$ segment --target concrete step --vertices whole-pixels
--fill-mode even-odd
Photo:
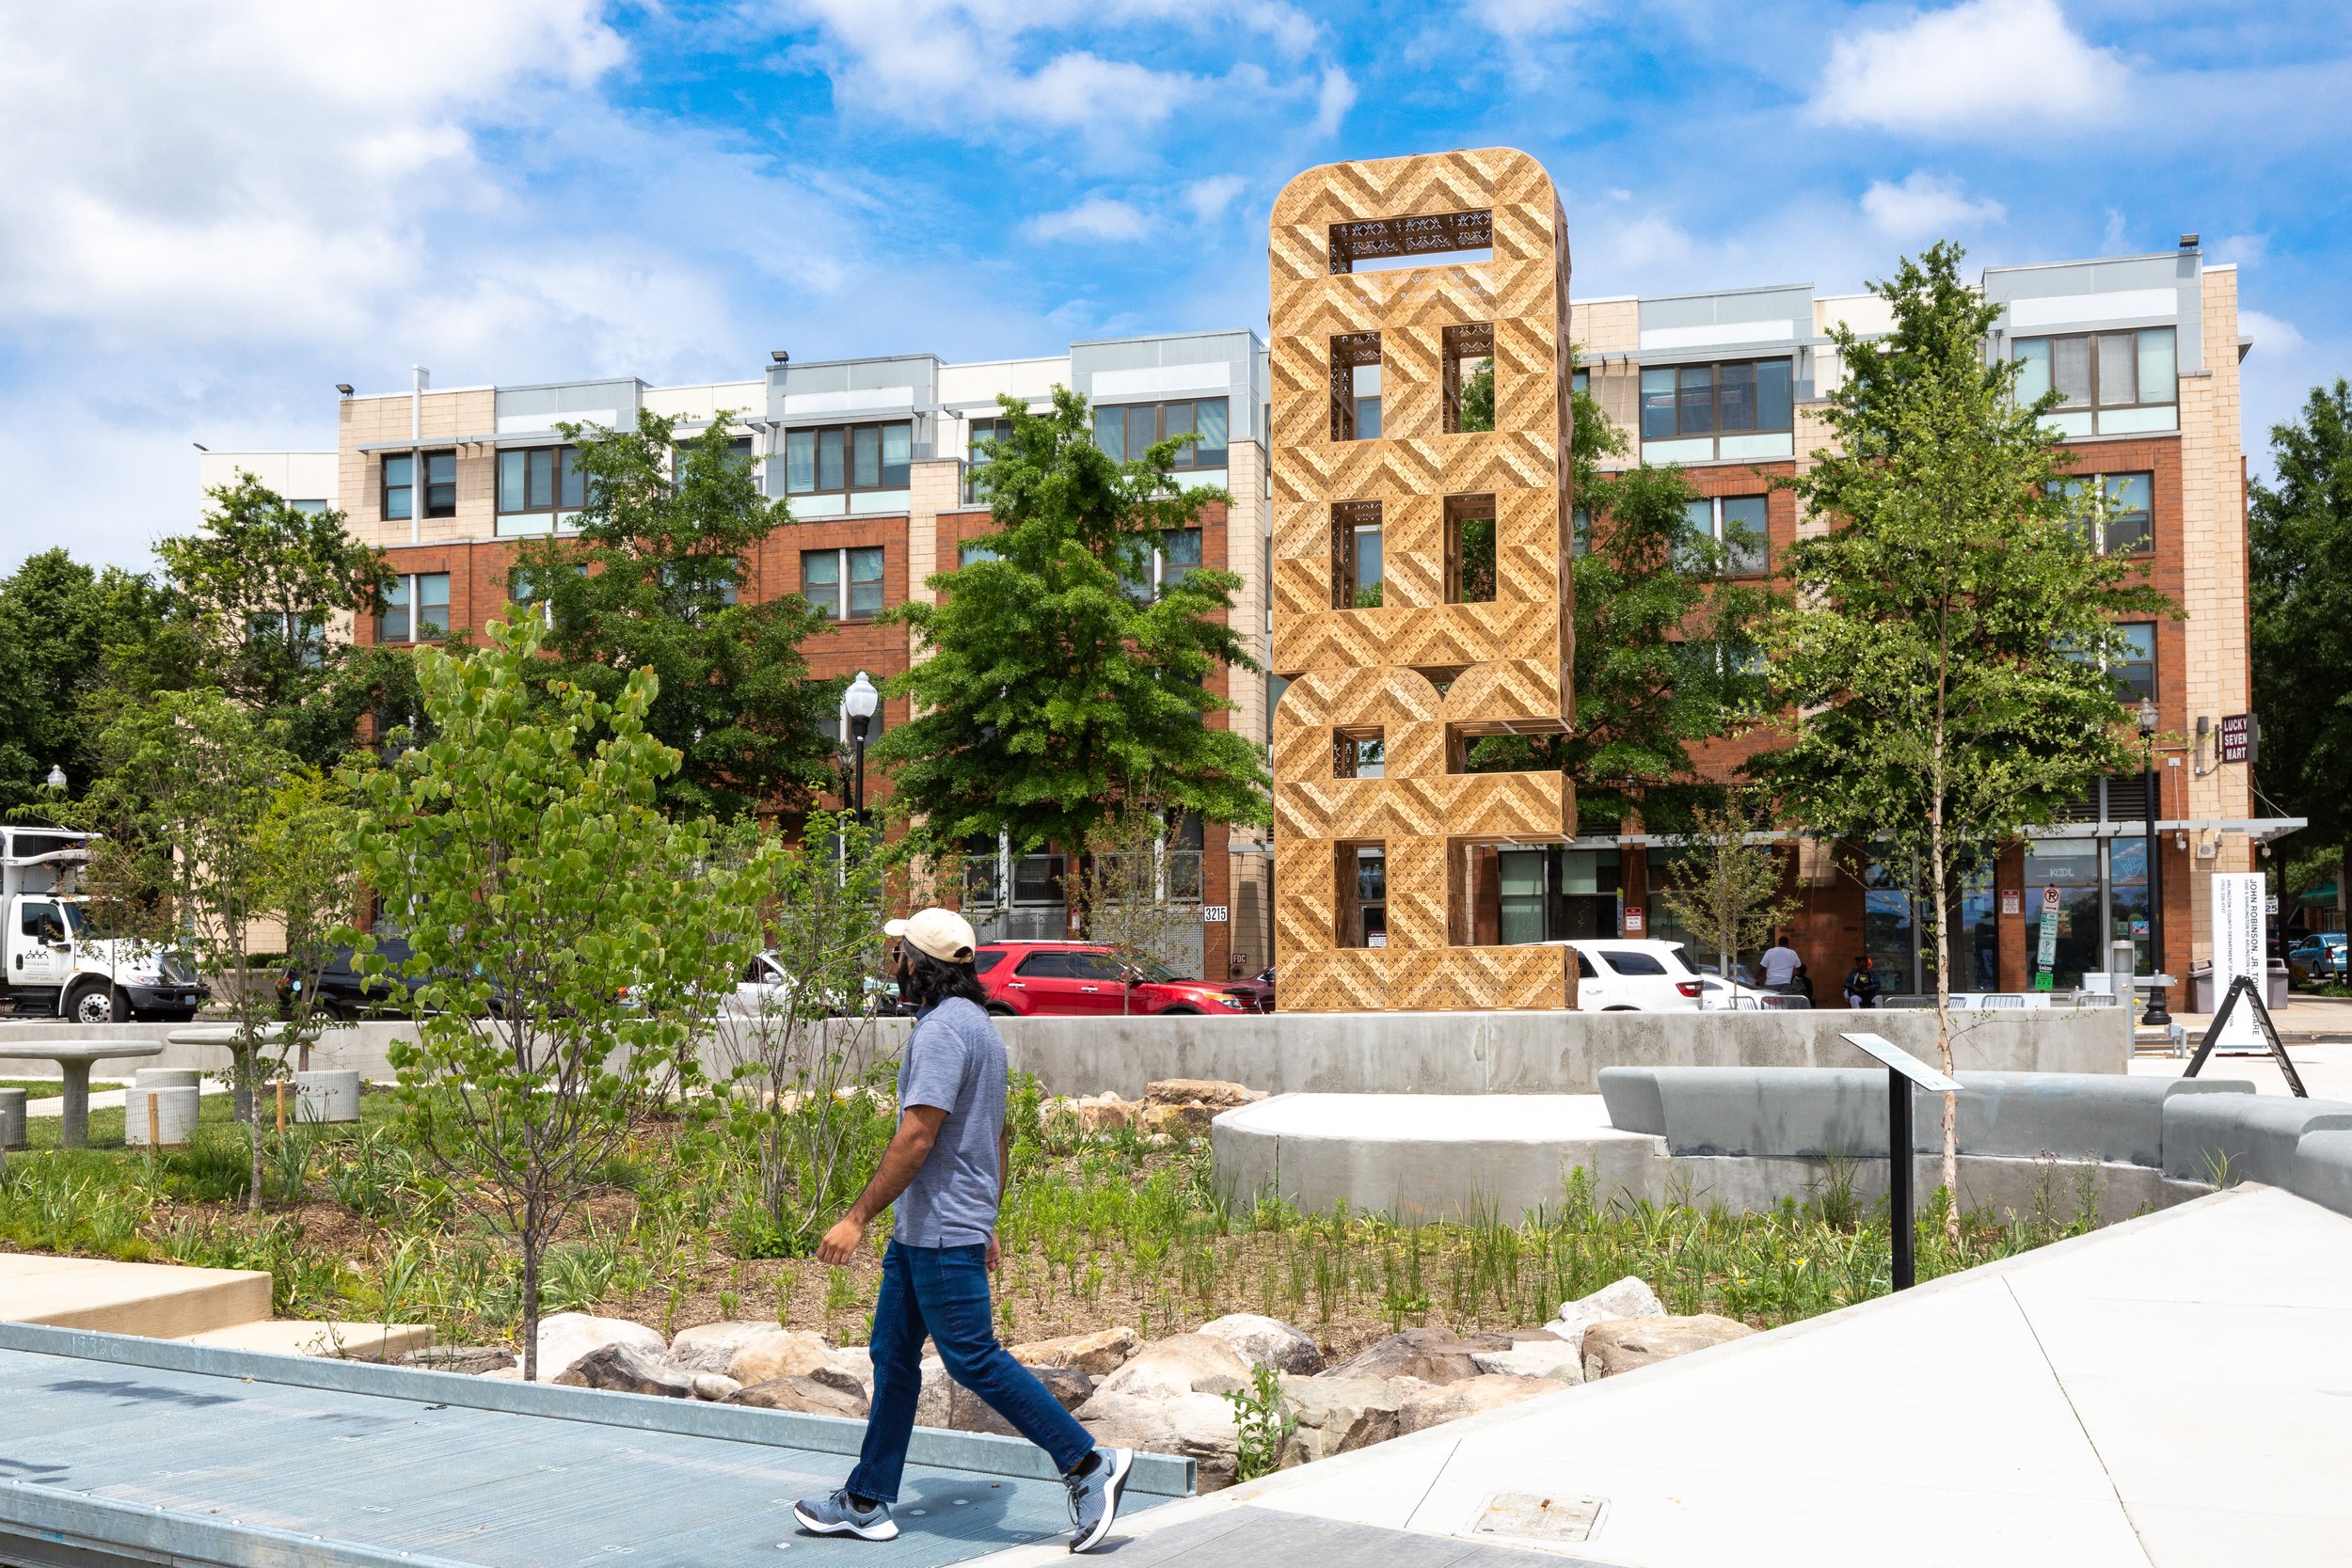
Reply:
[[[269,1319],[272,1306],[272,1278],[266,1272],[213,1269],[13,1253],[0,1254],[0,1319],[162,1338],[177,1338]]]
[[[429,1325],[368,1323],[335,1321],[274,1320],[241,1323],[180,1337],[185,1342],[201,1346],[284,1354],[389,1362],[412,1352],[431,1347],[433,1332]]]

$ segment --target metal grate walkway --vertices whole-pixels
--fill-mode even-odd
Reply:
[[[0,1562],[45,1568],[120,1562],[368,1568],[546,1568],[591,1562],[642,1568],[723,1568],[750,1563],[864,1564],[870,1568],[933,1568],[1045,1539],[1068,1528],[1063,1488],[1042,1453],[1015,1439],[920,1430],[897,1513],[903,1534],[888,1545],[797,1534],[789,1502],[836,1486],[853,1460],[862,1422],[341,1362],[202,1349],[168,1342],[0,1322]],[[1192,1493],[1191,1461],[1139,1455],[1123,1513]]]

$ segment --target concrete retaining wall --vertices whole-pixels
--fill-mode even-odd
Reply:
[[[1272,1093],[1562,1094],[1597,1092],[1600,1069],[1611,1066],[1844,1067],[1863,1059],[1837,1031],[1866,1026],[1931,1061],[1936,1056],[1932,1012],[1822,1010],[1661,1014],[1533,1012],[1248,1015],[1232,1017],[1006,1019],[1000,1022],[1013,1069],[1035,1074],[1050,1094],[1141,1096],[1150,1081],[1178,1077],[1233,1081]],[[1960,1068],[1980,1070],[2122,1074],[2131,1050],[2129,1015],[2122,1008],[2018,1010],[1954,1017],[1954,1052]],[[357,1070],[371,1081],[389,1079],[389,1046],[415,1027],[407,1022],[371,1022],[327,1031],[311,1059],[313,1069]],[[85,1026],[0,1023],[0,1039],[21,1032],[164,1042],[174,1024]],[[122,1065],[226,1069],[228,1053],[220,1048],[167,1046],[163,1055]],[[879,1022],[879,1040],[895,1051],[910,1026],[904,1020]]]

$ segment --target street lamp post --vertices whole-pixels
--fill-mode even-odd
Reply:
[[[2146,870],[2150,901],[2150,963],[2152,982],[2148,1005],[2140,1022],[2155,1028],[2168,1026],[2173,1022],[2165,1005],[2166,988],[2160,983],[2164,969],[2162,889],[2159,865],[2158,793],[2152,749],[2160,716],[2152,698],[2143,698],[2137,716],[2144,752],[2143,794]]]
[[[854,758],[853,813],[861,824],[865,819],[865,756],[871,721],[878,706],[879,693],[862,670],[844,692],[840,711],[848,719]]]

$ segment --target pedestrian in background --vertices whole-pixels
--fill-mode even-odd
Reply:
[[[1857,957],[1845,983],[1847,1006],[1855,1008],[1874,1008],[1880,990],[1880,983],[1869,956],[1866,954]]]
[[[1802,970],[1802,960],[1799,955],[1788,945],[1786,932],[1774,934],[1772,944],[1761,957],[1762,985],[1765,990],[1786,992],[1798,970]]]

